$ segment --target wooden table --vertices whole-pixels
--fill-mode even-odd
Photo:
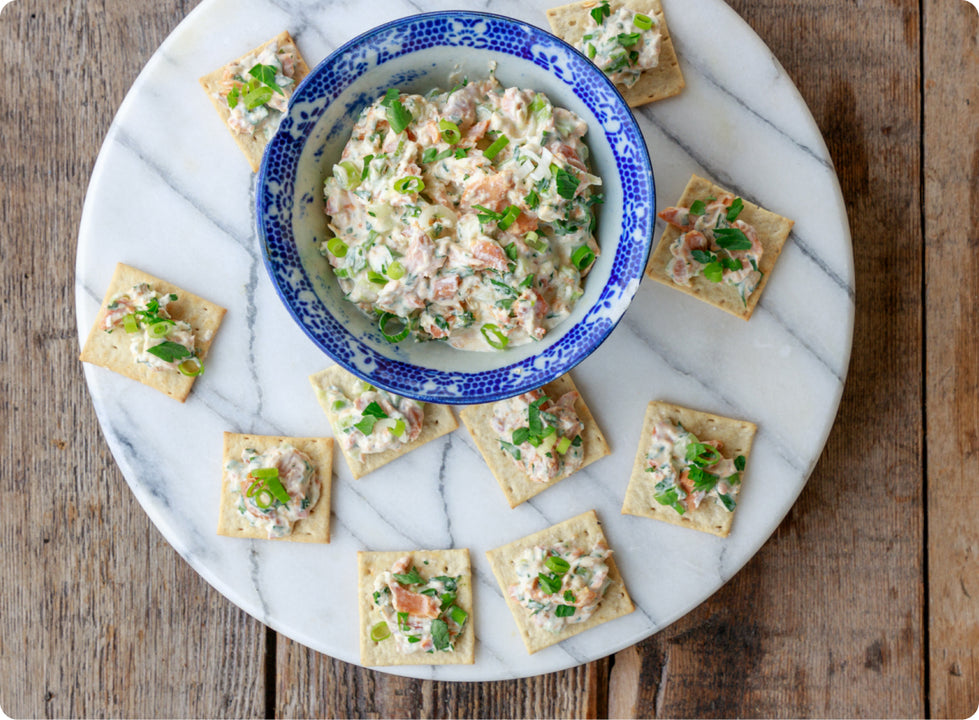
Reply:
[[[72,293],[76,234],[90,172],[109,123],[142,65],[196,2],[188,0],[107,0],[18,0],[0,14],[0,186],[0,371],[3,417],[0,433],[0,707],[11,716],[86,717],[264,716],[713,717],[961,717],[979,706],[979,530],[974,502],[979,499],[979,304],[979,14],[962,0],[729,0],[784,64],[814,114],[836,165],[850,217],[857,274],[856,329],[849,375],[838,418],[823,455],[797,504],[758,555],[714,597],[666,630],[616,655],[569,671],[512,682],[453,684],[409,680],[363,669],[320,655],[262,626],[213,590],[172,550],[136,503],[101,437],[79,364]]]

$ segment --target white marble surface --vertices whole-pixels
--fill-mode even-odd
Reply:
[[[426,679],[493,680],[549,672],[605,656],[658,631],[710,596],[760,548],[793,504],[821,452],[837,411],[847,370],[854,318],[854,269],[844,206],[828,154],[809,111],[777,61],[745,23],[721,0],[663,0],[688,86],[681,95],[636,111],[653,159],[659,210],[676,200],[691,172],[698,172],[797,222],[751,322],[746,323],[650,280],[643,283],[632,306],[608,341],[573,373],[611,443],[613,454],[511,511],[464,428],[355,483],[341,458],[335,462],[333,542],[322,546],[229,539],[215,535],[223,431],[326,436],[331,431],[306,378],[330,363],[289,319],[262,267],[252,219],[253,176],[198,85],[196,78],[287,27],[312,65],[351,37],[381,22],[423,10],[449,9],[466,3],[438,1],[363,4],[351,1],[207,0],[187,17],[150,60],[118,112],[95,167],[79,232],[76,284],[80,338],[87,335],[116,262],[125,261],[226,306],[230,310],[212,348],[207,371],[184,406],[101,368],[85,367],[86,377],[107,442],[140,504],[178,552],[212,585],[262,622],[324,653],[357,664],[356,551],[468,547],[473,558],[478,648],[475,666],[403,667],[393,671]],[[619,513],[645,406],[655,398],[755,421],[759,427],[732,533],[726,540]],[[591,508],[598,511],[637,609],[629,616],[528,657],[483,552]],[[470,5],[546,27],[545,0],[491,0]]]

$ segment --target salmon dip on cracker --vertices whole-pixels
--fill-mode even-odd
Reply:
[[[601,179],[588,170],[589,150],[583,139],[588,124],[571,111],[553,105],[546,95],[529,89],[503,88],[493,74],[476,82],[463,81],[447,92],[435,90],[424,96],[404,94],[394,87],[362,112],[331,176],[325,180],[325,209],[333,236],[320,247],[347,298],[377,322],[383,337],[394,343],[411,336],[418,340],[442,340],[459,349],[492,351],[540,340],[568,315],[583,294],[583,279],[598,255],[595,205],[602,202]]]

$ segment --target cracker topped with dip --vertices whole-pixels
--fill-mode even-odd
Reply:
[[[200,78],[200,83],[251,166],[252,171],[258,171],[266,145],[276,131],[287,108],[289,98],[301,80],[310,72],[290,34],[284,31],[243,56]]]
[[[371,385],[351,374],[338,365],[334,365],[309,377],[317,399],[330,421],[336,440],[355,478],[360,478],[411,451],[456,429],[458,424],[449,406],[421,402],[402,397]]]
[[[365,666],[473,664],[475,659],[475,641],[471,568],[468,548],[403,552],[358,552],[358,599],[360,622],[360,662]]]
[[[669,223],[650,259],[645,273],[650,277],[745,320],[750,318],[795,222],[764,209],[703,178],[693,175],[676,206],[664,209],[658,216]]]
[[[487,552],[488,559],[529,653],[534,653],[584,631],[632,612],[634,607],[613,559],[596,513],[592,510],[521,539]]]
[[[581,51],[611,79],[631,108],[677,95],[686,86],[659,0],[584,0],[547,10],[547,17],[554,33]]]
[[[265,436],[225,432],[224,436],[222,465],[223,471],[217,534],[231,537],[262,539],[278,539],[295,542],[330,543],[330,534],[333,438]]]
[[[751,422],[723,417],[654,400],[648,405],[632,472],[622,509],[622,513],[652,518],[725,537],[729,534],[756,428]]]
[[[515,507],[581,469],[610,453],[609,447],[597,423],[569,375],[565,375],[539,389],[507,400],[462,408],[460,415],[492,473],[500,485],[511,507]]]
[[[181,402],[185,401],[197,379],[205,370],[204,360],[225,314],[225,309],[164,280],[122,263],[118,263],[94,324],[80,354],[81,361],[101,366],[153,388]]]

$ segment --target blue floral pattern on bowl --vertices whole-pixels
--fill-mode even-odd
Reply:
[[[265,264],[278,294],[299,326],[332,360],[376,386],[427,402],[470,404],[493,401],[534,389],[564,374],[591,354],[613,330],[639,288],[651,245],[655,203],[654,184],[646,144],[629,108],[607,78],[580,53],[549,33],[520,21],[485,13],[452,11],[421,14],[393,21],[353,39],[318,65],[297,88],[277,134],[270,141],[259,173],[256,194],[256,215]],[[481,62],[488,72],[487,58],[499,63],[497,75],[505,85],[507,73],[524,82],[512,83],[549,93],[553,102],[578,112],[589,124],[588,142],[605,185],[606,203],[600,213],[598,238],[603,251],[585,282],[585,294],[573,313],[538,343],[493,353],[459,351],[438,342],[419,343],[410,339],[393,345],[386,342],[374,324],[343,298],[325,260],[316,251],[317,242],[326,236],[326,221],[322,211],[322,182],[333,166],[359,112],[391,87],[429,89],[442,69],[451,65],[471,69]]]

